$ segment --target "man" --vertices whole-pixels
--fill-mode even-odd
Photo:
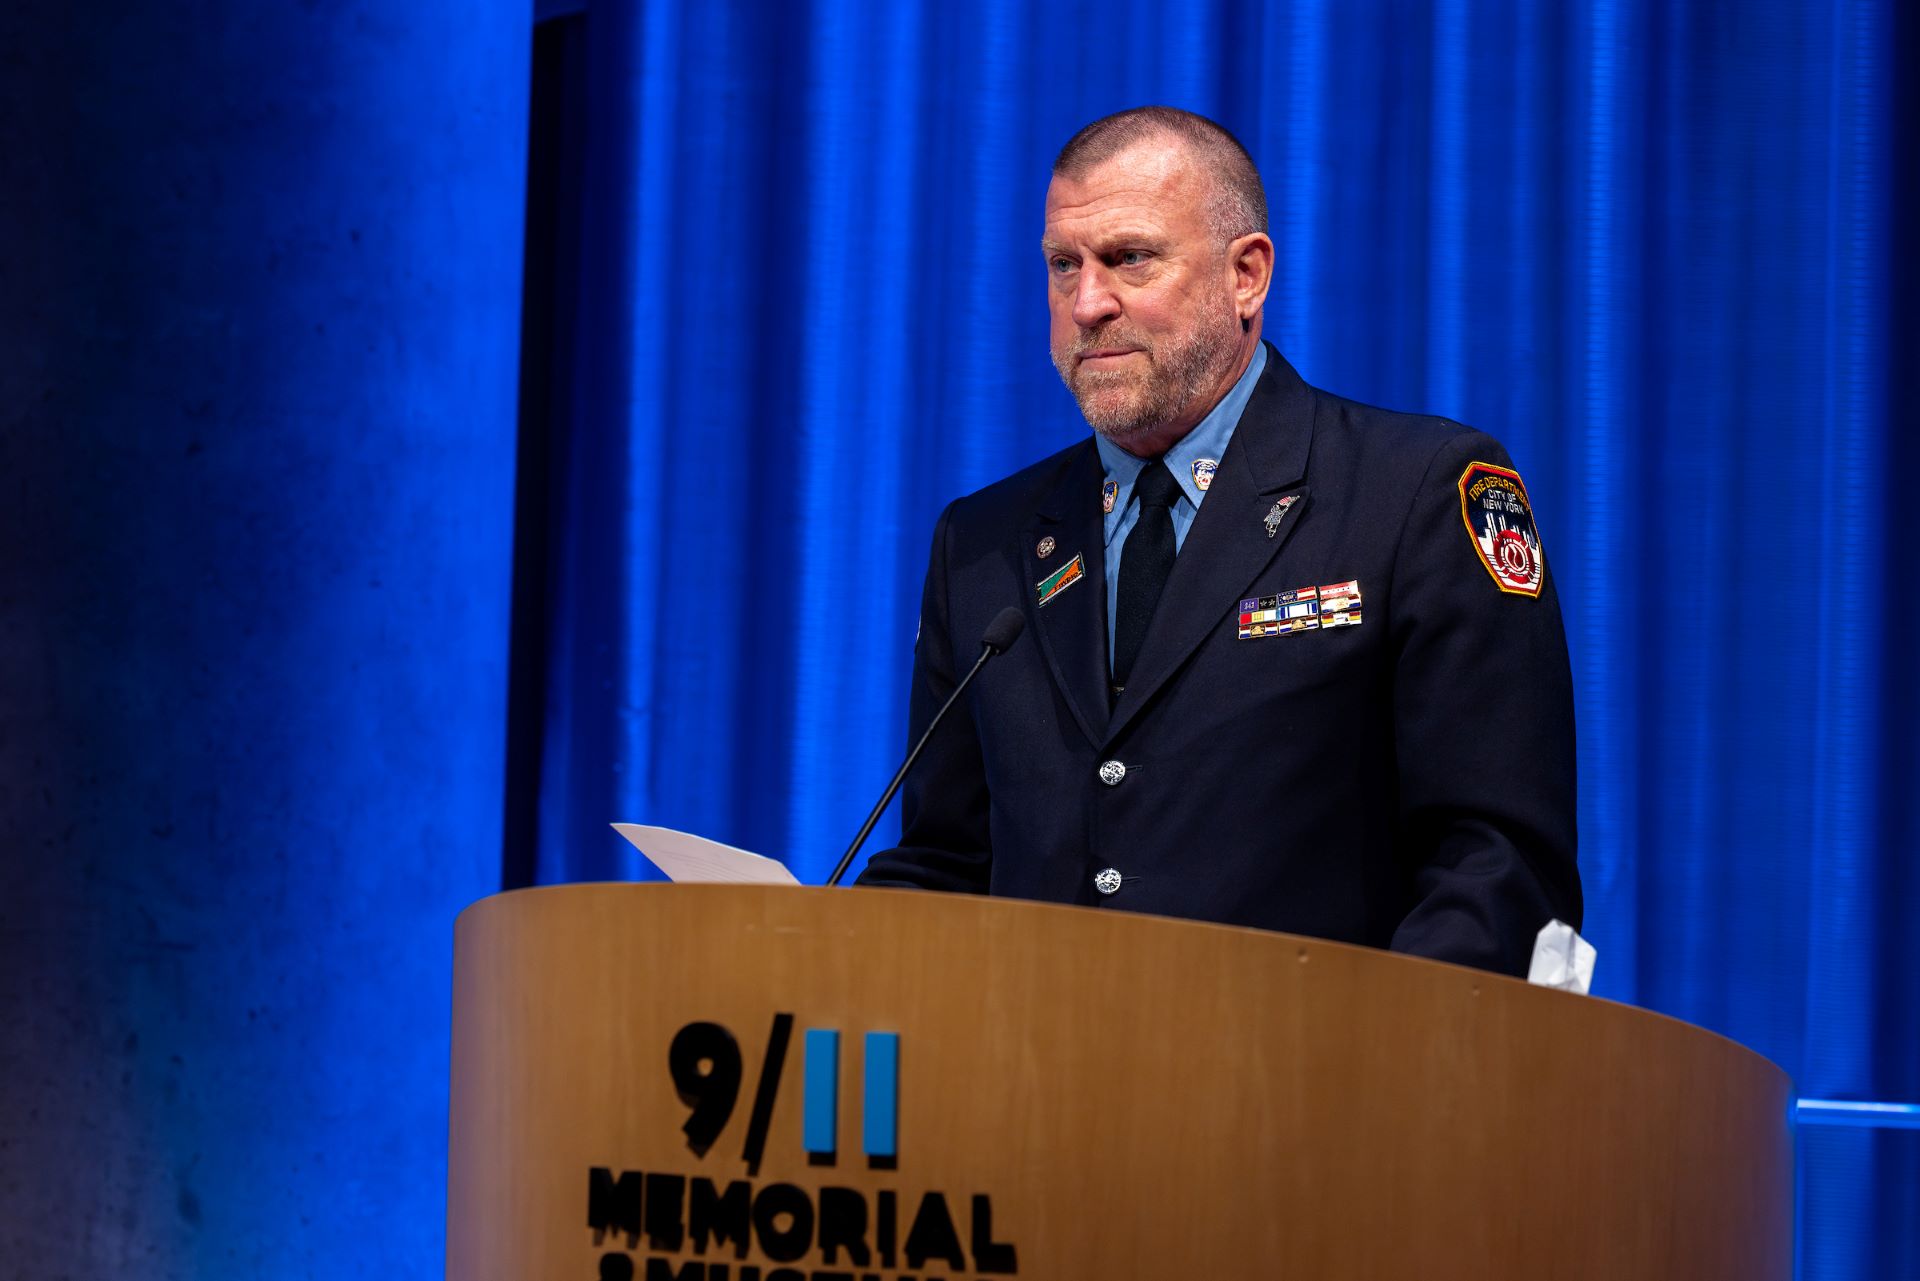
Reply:
[[[1513,973],[1524,972],[1538,928],[1554,917],[1578,925],[1571,679],[1557,600],[1524,485],[1497,441],[1450,421],[1384,412],[1311,389],[1260,336],[1274,259],[1258,171],[1229,132],[1192,113],[1146,107],[1093,122],[1069,142],[1054,166],[1044,233],[1054,362],[1097,436],[948,506],[936,528],[916,650],[910,717],[915,738],[977,655],[984,625],[1010,602],[1024,605],[1031,638],[988,666],[936,735],[906,786],[902,845],[873,857],[860,883],[955,890],[1157,913],[1320,936]]]

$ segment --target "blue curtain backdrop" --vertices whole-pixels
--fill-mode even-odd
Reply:
[[[1048,363],[1038,234],[1050,156],[1078,125],[1121,106],[1163,101],[1215,116],[1243,138],[1266,174],[1279,260],[1267,332],[1311,382],[1374,403],[1459,417],[1503,438],[1528,478],[1565,605],[1578,686],[1583,864],[1601,993],[1720,1029],[1783,1064],[1806,1096],[1920,1102],[1919,966],[1908,928],[1918,915],[1914,552],[1920,523],[1901,486],[1912,470],[1914,110],[1895,63],[1913,19],[1872,0],[1505,3],[870,4],[591,4],[567,76],[579,159],[558,231],[577,261],[560,282],[565,361],[553,391],[538,547],[532,686],[519,769],[528,844],[508,853],[542,881],[646,876],[605,824],[617,818],[685,827],[787,859],[804,881],[822,879],[902,751],[907,667],[929,531],[942,504],[1076,439],[1086,431]],[[1803,1129],[1802,1265],[1806,1277],[1920,1276],[1920,1132]]]
[[[529,13],[450,0],[315,5],[238,0],[10,0],[0,7],[0,1277],[233,1281],[426,1277],[442,1271],[452,928],[454,913],[499,885]]]

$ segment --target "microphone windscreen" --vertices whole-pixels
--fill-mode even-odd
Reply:
[[[996,653],[1005,652],[1018,638],[1024,629],[1025,621],[1024,614],[1018,607],[1008,606],[995,616],[983,633],[982,644]]]

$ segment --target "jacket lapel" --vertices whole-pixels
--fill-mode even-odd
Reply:
[[[1083,732],[1095,745],[1103,741],[1108,717],[1106,620],[1103,515],[1099,499],[1103,475],[1096,448],[1089,439],[1064,469],[1059,484],[1042,504],[1016,552],[1025,571],[1025,609],[1049,667]],[[1060,588],[1042,605],[1038,586],[1069,567],[1077,555],[1082,560],[1079,580]],[[1049,537],[1054,541],[1050,554],[1041,558],[1037,549]]]
[[[1175,561],[1128,684],[1106,722],[1102,745],[1118,737],[1153,695],[1211,633],[1226,622],[1241,597],[1283,547],[1301,518],[1310,494],[1305,482],[1312,435],[1314,400],[1311,390],[1271,347],[1267,367],[1235,431],[1213,481]]]

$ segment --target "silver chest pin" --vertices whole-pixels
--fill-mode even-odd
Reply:
[[[1276,501],[1263,519],[1267,535],[1270,539],[1276,536],[1280,525],[1284,519],[1287,512],[1296,500],[1297,495],[1286,495]]]
[[[1056,540],[1051,536],[1046,536],[1039,541],[1035,549],[1037,557],[1044,560],[1050,556],[1057,547]]]

